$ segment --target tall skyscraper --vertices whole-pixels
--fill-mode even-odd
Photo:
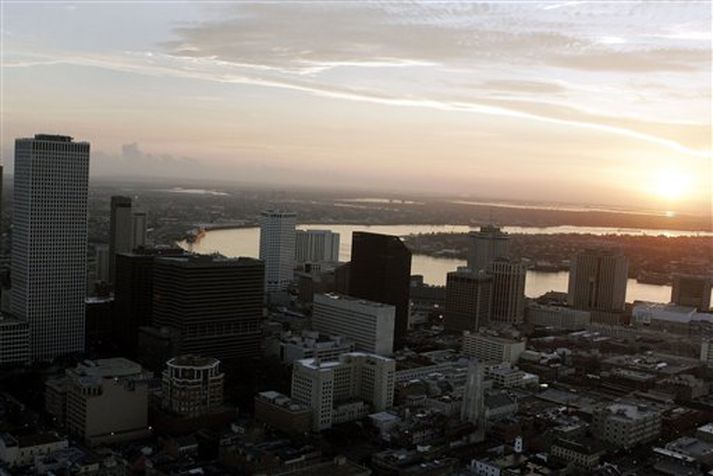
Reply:
[[[585,250],[578,254],[572,262],[570,271],[568,289],[568,297],[569,305],[576,309],[615,312],[624,310],[628,272],[628,260],[619,248],[599,248]]]
[[[143,247],[147,245],[147,239],[148,219],[146,211],[134,211],[132,215],[132,242],[131,251],[139,247]]]
[[[366,352],[383,355],[392,355],[393,345],[395,317],[395,306],[360,299],[338,294],[318,294],[314,296],[313,306],[312,323],[314,330],[324,334],[345,336],[353,340],[356,345],[356,350]]]
[[[265,265],[265,287],[267,292],[281,291],[286,289],[293,279],[295,252],[295,236],[296,214],[292,212],[270,210],[260,213],[260,239],[259,256]]]
[[[338,233],[331,232],[330,230],[296,230],[295,259],[296,263],[321,262],[338,262],[339,258],[339,249],[340,237]]]
[[[115,266],[116,254],[130,252],[132,248],[133,237],[132,228],[133,221],[132,216],[132,202],[131,198],[122,196],[111,196],[110,224],[109,245],[109,276],[110,282],[114,283],[115,273]]]
[[[476,273],[467,268],[459,268],[458,271],[448,273],[446,283],[446,294],[445,317],[444,325],[447,330],[459,332],[464,331],[476,331],[482,326],[487,324],[490,319],[490,315],[492,303],[492,291],[493,281],[492,277],[483,272]]]
[[[701,312],[709,311],[711,298],[711,290],[713,281],[712,277],[675,274],[673,278],[671,301],[677,305],[694,307]]]
[[[526,269],[523,265],[503,258],[498,258],[489,264],[488,269],[488,273],[493,277],[491,321],[513,324],[521,323],[524,319],[525,301],[525,291]]]
[[[356,297],[395,306],[396,314],[394,336],[394,346],[397,350],[402,347],[408,328],[411,261],[411,252],[399,237],[395,236],[363,232],[354,232],[352,236],[352,245],[349,284],[349,294]]]
[[[487,269],[491,262],[498,258],[502,258],[507,257],[509,241],[509,237],[506,233],[502,232],[500,228],[493,225],[488,225],[480,227],[480,231],[471,231],[469,234],[470,245],[467,260],[467,266],[474,272]]]
[[[136,356],[138,342],[139,328],[151,324],[153,304],[153,278],[154,260],[162,256],[182,256],[186,254],[181,248],[147,248],[128,253],[120,253],[116,255],[116,270],[114,288],[114,303],[113,332],[123,354],[132,357]]]
[[[86,142],[75,142],[69,136],[38,134],[31,138],[17,139],[15,144],[14,203],[12,259],[12,297],[11,308],[14,315],[28,322],[30,330],[32,360],[52,360],[55,356],[84,351],[84,330],[87,264],[87,207],[90,145]]]
[[[248,358],[259,356],[262,337],[261,323],[264,288],[264,266],[261,261],[250,258],[237,258],[231,259],[215,256],[191,256],[187,257],[162,257],[155,259],[153,274],[153,295],[152,322],[155,327],[166,327],[176,334],[178,345],[175,354],[195,354],[227,361],[231,359]]]

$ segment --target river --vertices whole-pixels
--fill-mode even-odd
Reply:
[[[230,257],[240,256],[257,257],[259,248],[259,227],[210,230],[199,240],[191,245],[185,242],[178,243],[183,247],[198,253],[207,254],[217,252]],[[352,231],[358,230],[402,236],[423,233],[463,233],[470,230],[469,226],[457,225],[374,225],[324,224],[320,225],[307,224],[298,226],[299,229],[328,229],[340,234],[340,260],[347,262],[350,258]],[[610,234],[684,236],[713,236],[711,232],[691,232],[671,230],[650,230],[565,226],[539,228],[535,227],[506,227],[501,228],[506,232],[518,234],[541,234],[576,233],[602,235]],[[438,258],[422,255],[414,255],[412,262],[412,274],[422,274],[426,283],[434,285],[441,285],[445,284],[446,273],[466,264],[461,260],[449,258]],[[526,281],[526,296],[536,297],[548,291],[567,291],[568,272],[550,272],[528,271]],[[669,302],[672,287],[665,285],[655,285],[639,283],[634,279],[629,279],[627,287],[627,301],[642,300],[658,302]]]

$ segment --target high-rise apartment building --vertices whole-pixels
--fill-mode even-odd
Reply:
[[[470,245],[467,260],[467,265],[471,270],[475,272],[487,269],[491,262],[498,258],[505,258],[508,252],[509,238],[507,234],[502,232],[500,228],[493,225],[481,226],[479,231],[473,231],[469,233]]]
[[[369,413],[383,411],[393,405],[395,382],[395,360],[377,355],[357,352],[341,355],[338,361],[322,362],[317,359],[308,359],[296,361],[293,367],[292,382],[292,399],[296,402],[310,407],[312,411],[312,430],[329,429],[334,424],[354,420],[364,417]]]
[[[587,249],[578,254],[571,264],[568,289],[568,302],[570,306],[576,309],[610,312],[616,312],[624,309],[628,274],[628,260],[619,249],[602,248],[598,249]]]
[[[171,359],[166,363],[166,367],[162,374],[162,404],[163,408],[174,414],[186,417],[198,417],[215,412],[223,405],[224,383],[224,374],[220,369],[220,361],[214,358],[203,357],[192,355],[183,355]]]
[[[132,201],[130,197],[120,196],[111,196],[110,213],[109,255],[109,272],[110,282],[114,282],[116,254],[129,252],[132,250],[133,238],[133,230]]]
[[[704,312],[710,310],[711,296],[711,291],[713,282],[713,278],[704,276],[698,276],[675,274],[673,277],[673,284],[672,289],[671,302],[678,305],[695,307],[699,311]]]
[[[268,292],[281,291],[286,289],[293,279],[295,255],[295,236],[296,214],[292,212],[270,210],[261,212],[259,221],[260,229],[259,258],[265,263],[265,290]]]
[[[15,150],[13,238],[12,251],[12,290],[11,307],[13,315],[29,323],[32,360],[50,360],[58,356],[84,350],[84,328],[87,267],[87,206],[90,144],[86,142],[75,142],[69,136],[38,134],[31,138],[16,139]]]
[[[218,256],[189,256],[185,257],[159,257],[154,260],[153,283],[152,324],[156,327],[166,327],[176,335],[178,344],[174,354],[195,354],[225,360],[255,357],[259,355],[262,337],[261,326],[264,285],[264,266],[261,261],[250,258],[226,258]]]
[[[338,262],[339,258],[340,235],[329,230],[296,230],[295,251],[295,261],[298,263],[309,263]]]
[[[328,294],[318,294],[314,296],[313,305],[312,325],[315,330],[323,334],[344,336],[354,341],[357,351],[367,352],[384,355],[391,355],[393,350],[394,329],[395,321],[395,310],[394,306],[351,297],[334,293]]]
[[[501,258],[497,258],[488,265],[488,272],[493,278],[492,297],[491,321],[504,323],[515,324],[522,323],[524,319],[526,267],[521,264]]]
[[[351,296],[392,305],[395,307],[394,347],[397,349],[402,347],[408,329],[411,262],[412,253],[399,237],[395,236],[363,232],[353,232],[352,239],[351,262],[349,269],[349,292]]]
[[[492,292],[493,278],[483,272],[473,272],[467,268],[461,268],[457,271],[448,273],[446,283],[446,297],[444,326],[448,330],[456,332],[466,331],[477,331],[481,326],[486,325],[490,319],[490,315],[492,303]]]

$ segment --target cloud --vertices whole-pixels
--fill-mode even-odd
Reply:
[[[202,166],[198,160],[187,157],[180,157],[168,154],[153,154],[142,151],[137,143],[122,144],[120,153],[114,153],[102,151],[92,151],[91,163],[91,174],[101,176],[107,175],[122,176],[164,176],[169,175],[177,177],[192,177]]]
[[[710,64],[709,47],[671,48],[659,40],[670,34],[671,27],[661,28],[677,18],[669,14],[669,22],[659,20],[674,7],[684,12],[692,12],[690,6],[651,5],[647,7],[627,4],[611,6],[573,2],[545,6],[545,10],[534,4],[463,4],[416,2],[395,4],[387,2],[335,2],[331,3],[242,4],[226,9],[220,20],[207,21],[174,29],[176,38],[162,44],[170,54],[193,57],[207,57],[243,65],[256,65],[287,71],[312,73],[314,65],[367,65],[373,62],[421,62],[437,64],[483,61],[495,64],[526,65],[540,64],[572,69],[619,71],[674,71],[703,69]],[[622,41],[601,43],[602,38],[627,38],[633,35],[637,38],[623,49]],[[569,6],[561,11],[551,9]]]
[[[378,104],[387,106],[416,108],[478,114],[511,118],[617,135],[658,145],[673,151],[694,157],[709,158],[710,153],[704,141],[704,150],[700,150],[700,128],[706,135],[710,129],[710,124],[677,124],[657,125],[652,121],[590,113],[574,106],[553,104],[549,97],[539,101],[528,98],[492,98],[459,94],[426,96],[406,95],[386,90],[352,87],[322,82],[302,75],[290,75],[256,74],[252,68],[246,70],[241,66],[211,58],[188,58],[180,56],[160,54],[143,55],[135,54],[117,56],[76,54],[63,55],[58,53],[52,55],[52,64],[60,63],[101,68],[154,76],[178,77],[231,84],[252,85],[300,92],[326,98]],[[685,133],[679,138],[671,132],[688,128],[695,131]],[[514,91],[527,85],[521,82],[509,90]],[[25,62],[20,61],[14,64],[25,66]],[[696,138],[688,146],[691,135]],[[30,63],[42,64],[41,59]]]

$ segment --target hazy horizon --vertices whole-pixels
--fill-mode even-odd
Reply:
[[[164,177],[168,180],[214,180],[261,185],[315,186],[522,201],[588,204],[711,214],[713,176],[711,134],[711,2],[337,2],[260,2],[214,3],[92,3],[78,2],[2,3],[2,132],[0,148],[7,173],[12,173],[13,139],[43,132],[66,134],[92,143],[91,173],[95,177]]]

